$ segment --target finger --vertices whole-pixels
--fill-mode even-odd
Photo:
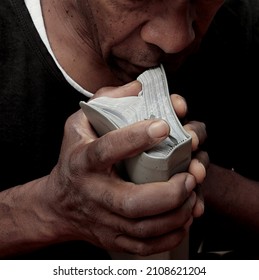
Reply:
[[[124,235],[119,235],[115,240],[114,245],[128,253],[132,254],[136,254],[140,256],[146,256],[172,250],[179,245],[187,234],[187,231],[183,228],[178,230],[171,232],[165,235],[153,238],[145,239],[138,239],[134,238]]]
[[[85,142],[90,142],[97,138],[96,134],[86,117],[82,110],[83,109],[80,109],[69,117],[66,121],[64,129],[64,138],[69,139],[75,143],[81,139],[88,140]],[[67,140],[69,146],[70,144],[71,146],[71,141]]]
[[[184,228],[188,233],[193,222],[193,216],[191,216],[189,220],[185,223]]]
[[[206,127],[204,123],[202,122],[195,121],[191,121],[185,125],[184,126],[185,130],[192,136],[192,149],[193,151],[197,150],[199,145],[200,145],[204,142],[207,137]]]
[[[180,95],[176,94],[173,94],[169,97],[171,97],[171,101],[174,109],[178,117],[178,118],[182,118],[186,115],[187,111],[187,104],[184,98]]]
[[[170,128],[167,123],[163,120],[157,120],[153,119],[151,120],[145,120],[117,130],[112,131],[106,134],[99,138],[95,141],[86,146],[85,153],[81,155],[85,160],[85,162],[89,165],[86,167],[91,168],[91,166],[96,170],[102,170],[122,160],[127,158],[132,157],[142,152],[151,148],[163,140],[168,136]]]
[[[200,184],[198,184],[195,190],[196,194],[197,194],[197,198],[196,203],[193,209],[193,217],[195,217],[196,218],[201,216],[204,212],[204,199],[201,191],[201,187]]]
[[[184,203],[182,206],[167,212],[157,215],[149,216],[144,219],[143,218],[137,219],[126,219],[119,215],[113,215],[112,220],[113,220],[114,230],[118,232],[122,233],[126,235],[138,238],[148,238],[163,235],[186,225],[187,222],[191,219],[194,207],[196,203],[196,193],[192,192],[190,196]],[[111,219],[107,216],[107,221]]]
[[[194,160],[193,158],[189,166],[188,170],[195,178],[197,183],[199,184],[203,182],[206,176],[206,171],[209,165],[209,158],[207,152],[203,151],[199,151],[195,156]]]
[[[105,193],[101,193],[99,185],[93,196],[99,196],[94,199],[100,199],[100,194],[103,199],[104,207],[124,217],[133,218],[148,217],[165,213],[181,206],[188,199],[196,185],[196,182],[194,177],[188,173],[180,173],[173,176],[169,181],[165,182],[148,183],[136,185],[132,183],[120,181],[118,180],[113,182],[109,187],[109,189],[105,188]]]
[[[113,97],[114,98],[132,96],[137,96],[141,90],[142,88],[141,83],[138,81],[136,80],[134,81],[119,87],[104,87],[97,91],[91,99],[92,99],[103,96]]]

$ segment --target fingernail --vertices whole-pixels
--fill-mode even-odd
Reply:
[[[201,215],[204,213],[205,207],[204,203],[202,200],[199,205],[200,205],[200,209]]]
[[[193,209],[193,213],[192,213],[195,218],[197,218],[203,215],[204,213],[204,208],[205,210],[204,205],[204,203],[200,200],[198,200],[198,201],[194,208]]]
[[[159,120],[154,122],[149,126],[147,131],[150,137],[155,138],[161,138],[166,137],[169,133],[169,127],[166,121],[162,120]]]
[[[199,144],[199,140],[197,134],[193,131],[189,131],[187,132],[191,135],[192,139],[192,148],[195,152],[198,148]]]
[[[182,96],[178,94],[175,94],[175,101],[174,101],[176,106],[182,106],[183,110],[182,108],[182,111],[184,115],[188,110],[185,98]]]
[[[189,175],[186,177],[185,184],[185,186],[188,193],[192,191],[195,187],[196,186],[196,182],[193,176]]]

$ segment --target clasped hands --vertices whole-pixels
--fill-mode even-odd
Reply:
[[[98,138],[81,109],[80,110],[67,119],[65,126],[63,141],[58,162],[48,177],[49,200],[52,204],[51,211],[57,222],[55,233],[57,239],[84,240],[110,251],[125,252],[145,256],[171,250],[184,239],[194,218],[201,216],[204,210],[204,205],[202,199],[196,191],[197,185],[203,182],[209,162],[207,152],[199,151],[199,147],[207,137],[204,123],[194,121],[187,123],[184,127],[192,136],[192,148],[195,153],[187,172],[178,173],[165,182],[138,184],[123,180],[115,167],[117,163],[151,148],[167,137],[169,133],[169,126],[165,121],[156,119],[144,120],[124,128],[110,132]],[[109,87],[103,88],[96,93],[93,98],[103,95],[117,97],[136,95],[141,91],[141,85],[138,81],[119,87]],[[176,94],[172,94],[171,99],[176,112],[179,118],[184,117],[187,111],[187,106],[184,99]]]

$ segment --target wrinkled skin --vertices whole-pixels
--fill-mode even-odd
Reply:
[[[137,185],[123,180],[116,171],[115,164],[122,160],[135,155],[152,147],[167,137],[170,128],[164,121],[154,120],[146,120],[107,134],[98,138],[80,109],[68,119],[65,126],[63,141],[58,162],[49,175],[5,191],[0,194],[0,257],[21,253],[58,242],[72,240],[86,240],[107,250],[122,251],[144,256],[172,249],[182,241],[195,217],[202,215],[204,210],[202,200],[196,193],[196,186],[204,181],[209,160],[206,153],[197,150],[206,138],[206,130],[204,124],[193,121],[185,126],[193,137],[193,150],[197,152],[191,163],[188,171],[174,175],[166,182],[160,182]],[[197,48],[215,13],[224,1],[220,0],[112,0],[63,0],[41,0],[46,31],[53,51],[59,63],[76,82],[89,91],[95,93],[94,98],[101,95],[118,96],[137,95],[141,88],[140,84],[136,82],[121,86],[136,79],[138,75],[149,67],[170,61],[170,68],[176,70],[188,55]],[[183,118],[188,107],[180,96],[172,95],[173,104],[178,115]]]
[[[104,86],[125,84],[135,79],[143,71],[162,62],[165,64],[169,62],[171,71],[176,70],[186,57],[198,47],[200,42],[219,7],[223,4],[223,0],[145,0],[115,0],[111,1],[101,0],[54,1],[42,0],[43,12],[49,39],[57,57],[64,68],[81,84],[90,91],[94,92]],[[55,29],[51,28],[55,24]]]
[[[95,134],[83,113],[80,109],[68,119],[65,126],[64,137],[58,162],[49,175],[21,186],[10,189],[1,193],[0,209],[1,213],[1,257],[28,251],[53,243],[70,240],[85,240],[108,250],[138,254],[144,256],[172,249],[181,242],[186,235],[194,218],[202,215],[204,210],[202,201],[196,194],[196,185],[204,180],[208,163],[208,155],[201,151],[192,161],[188,172],[176,174],[166,182],[160,182],[137,185],[133,183],[122,180],[116,171],[114,164],[124,159],[135,155],[154,146],[168,136],[169,130],[167,123],[161,120],[148,120],[137,123],[119,130],[113,131],[99,138]],[[116,88],[107,87],[95,95],[123,96],[136,95],[139,91],[140,84],[136,82],[127,86]],[[191,122],[186,128],[194,137],[193,149],[195,150],[206,138],[206,132],[204,124],[197,122]],[[180,115],[184,113],[187,107],[183,99],[179,96],[173,94],[172,99],[176,110]],[[30,211],[26,208],[30,205]]]
[[[53,209],[58,217],[63,216],[66,224],[69,220],[69,231],[73,238],[85,239],[97,245],[110,250],[121,251],[146,255],[174,248],[185,236],[194,217],[200,216],[203,212],[203,203],[198,199],[194,191],[197,181],[202,182],[206,174],[205,167],[208,163],[207,153],[200,152],[199,156],[202,164],[194,158],[190,166],[189,173],[183,173],[175,175],[167,182],[162,182],[138,185],[123,181],[116,172],[114,164],[119,161],[137,154],[144,150],[152,147],[166,137],[169,131],[166,123],[162,121],[161,127],[156,126],[157,138],[151,138],[148,134],[150,124],[155,121],[144,121],[123,129],[111,132],[98,139],[90,128],[84,115],[79,111],[70,118],[66,124],[64,140],[58,164],[49,178],[49,184],[52,190],[47,193],[57,193],[57,203],[60,207]],[[192,128],[197,132],[196,141],[203,141],[206,137],[205,127],[202,123],[192,122]],[[126,94],[135,89],[140,85],[135,83],[126,89]],[[109,88],[106,94],[116,96],[117,89]],[[185,105],[182,99],[181,106]],[[179,106],[179,111],[184,110]],[[193,147],[198,147],[197,142]]]

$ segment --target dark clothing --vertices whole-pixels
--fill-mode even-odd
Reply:
[[[79,109],[79,101],[85,98],[67,83],[42,42],[32,22],[23,0],[1,0],[0,9],[0,153],[0,191],[24,183],[46,175],[50,172],[57,161],[63,134],[64,123],[68,116]],[[257,104],[255,100],[258,89],[259,45],[259,5],[257,0],[233,0],[221,8],[206,37],[199,52],[191,57],[172,80],[172,89],[177,90],[185,96],[189,104],[190,118],[205,121],[208,129],[208,148],[211,160],[219,165],[234,169],[241,174],[255,180],[259,179],[258,166],[250,164],[252,157],[259,158],[259,151],[254,133],[256,128],[253,122],[256,118]],[[105,252],[85,242],[78,241],[60,244],[17,258],[32,259],[103,259],[110,258]],[[244,95],[248,99],[249,109],[244,104]]]
[[[226,2],[217,14],[206,36],[198,53],[190,57],[175,77],[171,79],[171,88],[184,96],[187,100],[189,111],[189,118],[206,122],[208,137],[206,148],[209,153],[210,161],[220,166],[234,170],[238,173],[253,180],[259,181],[259,168],[257,162],[259,158],[259,147],[256,133],[258,118],[259,70],[259,2],[255,0],[232,0]],[[229,220],[205,206],[205,216],[198,221],[197,231],[200,236],[204,235],[204,249],[210,251],[219,250],[230,250],[235,249],[237,258],[250,258],[259,248],[259,238],[256,234]],[[228,256],[234,259],[234,254]]]
[[[208,148],[210,157],[214,163],[227,168],[232,168],[243,176],[259,181],[259,173],[258,166],[251,163],[252,156],[256,159],[259,155],[259,149],[255,136],[255,123],[258,107],[257,103],[259,68],[259,2],[255,0],[231,0],[220,9],[214,21],[197,54],[192,56],[188,61],[171,81],[173,88],[184,94],[188,102],[190,117],[206,122],[208,134]]]
[[[0,115],[0,191],[21,184],[49,174],[57,161],[63,135],[64,124],[67,117],[79,109],[79,101],[85,99],[83,95],[79,93],[66,82],[41,40],[31,20],[23,0],[1,0],[0,9]],[[108,253],[85,242],[77,241],[55,245],[31,254],[18,256],[14,258],[27,259],[109,259]]]
[[[62,139],[64,123],[67,117],[79,109],[79,102],[83,97],[67,83],[60,71],[59,71],[36,31],[23,0],[2,0],[0,7],[0,83],[1,87],[0,104],[0,152],[1,156],[0,165],[0,189],[3,190],[18,184],[21,184],[48,174],[56,163]]]

